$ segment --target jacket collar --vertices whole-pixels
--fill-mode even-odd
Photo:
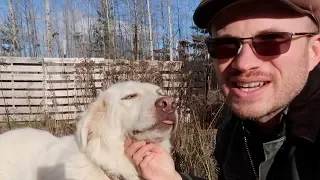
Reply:
[[[292,136],[305,139],[313,143],[314,143],[318,134],[320,130],[320,64],[315,67],[313,71],[310,72],[307,82],[305,86],[298,96],[293,100],[289,106],[288,115],[288,119],[291,124],[290,132],[289,132]]]

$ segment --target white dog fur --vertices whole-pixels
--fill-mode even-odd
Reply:
[[[144,139],[151,142],[158,142],[170,152],[171,147],[169,138],[176,127],[176,110],[171,117],[174,125],[162,124],[156,112],[155,102],[160,98],[164,96],[161,92],[159,87],[153,84],[130,81],[112,85],[112,86],[100,94],[96,99],[81,116],[77,126],[77,132],[73,135],[58,138],[45,131],[28,128],[13,130],[0,135],[0,180],[103,180],[114,179],[120,175],[127,180],[139,180],[139,175],[134,165],[126,156],[124,152],[124,142],[127,136],[136,139]]]

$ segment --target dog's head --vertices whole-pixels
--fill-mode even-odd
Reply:
[[[143,83],[131,81],[127,81],[113,85],[103,92],[101,92],[94,102],[90,104],[88,110],[84,112],[78,125],[77,134],[80,139],[81,146],[85,147],[90,140],[94,139],[98,139],[102,141],[112,141],[110,142],[105,142],[105,144],[117,141],[122,141],[124,138],[129,137],[136,140],[145,140],[149,142],[160,142],[169,138],[172,132],[175,131],[177,124],[177,106],[174,98],[163,94],[159,86],[148,83]]]

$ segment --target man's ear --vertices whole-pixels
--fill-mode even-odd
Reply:
[[[80,147],[85,149],[89,141],[93,138],[98,135],[99,127],[101,127],[103,122],[102,123],[102,118],[107,112],[107,103],[104,99],[100,99],[96,101],[89,105],[88,109],[81,115],[80,120],[78,124],[76,136]]]
[[[320,34],[318,35],[317,35],[312,38],[311,38],[310,42],[309,55],[309,71],[312,71],[316,65],[317,66],[320,62]]]

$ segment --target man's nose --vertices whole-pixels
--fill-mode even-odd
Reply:
[[[263,60],[258,58],[258,57],[255,53],[253,47],[248,43],[243,43],[243,46],[241,50],[238,55],[234,58],[232,64],[232,68],[235,69],[239,70],[241,72],[245,72],[254,69],[258,68],[262,65],[263,61]]]

